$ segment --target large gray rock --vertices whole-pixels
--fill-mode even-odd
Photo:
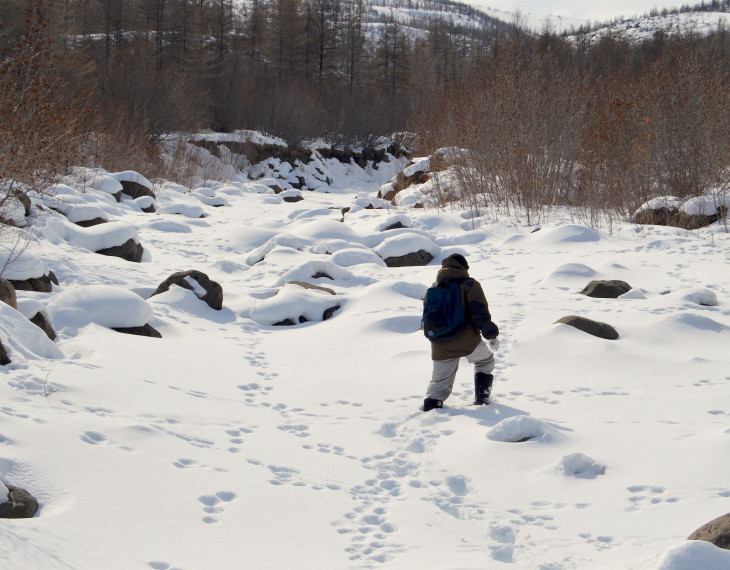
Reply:
[[[619,338],[618,332],[610,325],[583,317],[572,315],[559,319],[556,323],[561,323],[571,326],[588,334],[601,338],[609,340],[615,340]]]
[[[38,509],[38,502],[26,490],[10,485],[5,485],[9,491],[8,500],[7,502],[0,504],[0,518],[32,518],[36,513]]]
[[[125,260],[138,263],[141,262],[143,256],[144,250],[141,244],[132,239],[130,239],[121,245],[96,251],[96,253],[103,255],[119,257]]]
[[[1,277],[0,278],[0,301],[4,302],[15,309],[17,309],[17,300],[16,291],[12,284],[7,280]]]
[[[700,540],[713,543],[717,547],[730,550],[730,513],[717,518],[701,527],[688,537],[689,540]]]
[[[432,254],[424,250],[419,250],[419,251],[406,254],[402,256],[390,257],[384,259],[385,264],[389,267],[425,266],[429,264],[434,258]]]
[[[616,298],[630,291],[632,288],[629,284],[621,280],[592,280],[581,292],[581,294],[595,298]]]
[[[221,285],[209,278],[205,273],[195,270],[187,270],[189,271],[177,272],[168,277],[164,282],[160,284],[156,290],[152,295],[156,295],[167,291],[173,284],[195,292],[197,296],[215,310],[221,310],[223,305],[223,291]],[[196,291],[194,287],[189,281],[189,279],[196,281],[205,292],[202,296]]]
[[[37,312],[33,317],[29,319],[31,322],[43,330],[50,340],[56,340],[57,335],[51,324],[46,316],[41,312]]]

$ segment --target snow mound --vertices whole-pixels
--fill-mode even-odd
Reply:
[[[591,479],[604,474],[606,467],[598,463],[593,459],[580,452],[576,452],[562,457],[556,469],[557,471],[562,472],[566,475],[582,478]]]
[[[313,242],[319,242],[323,240],[342,239],[350,241],[358,241],[357,237],[351,228],[344,224],[332,219],[318,219],[314,220],[307,220],[295,225],[296,233],[304,238],[310,239]]]
[[[694,332],[701,331],[705,332],[720,333],[730,331],[730,327],[716,321],[706,316],[687,311],[670,316],[662,320],[662,325],[668,328],[677,330],[679,332],[692,333],[686,329],[694,329]]]
[[[680,291],[675,294],[682,300],[689,304],[694,304],[702,306],[708,306],[713,307],[718,305],[717,295],[711,290],[704,288],[694,288],[688,290]]]
[[[646,299],[646,291],[639,288],[635,288],[624,294],[619,296],[618,298],[624,300],[639,300]]]
[[[533,234],[537,240],[546,245],[553,245],[597,242],[601,240],[600,235],[594,230],[583,226],[571,224],[567,224],[550,230],[545,230]]]
[[[145,227],[156,231],[174,233],[191,233],[192,229],[188,225],[168,219],[157,218],[149,221]]]
[[[697,540],[691,540],[672,547],[660,553],[636,563],[629,568],[636,570],[726,570],[730,567],[730,551],[720,548],[709,542]]]
[[[314,289],[309,289],[293,284],[287,284],[274,296],[267,299],[257,301],[251,308],[251,318],[259,324],[270,326],[288,319],[296,323],[301,315],[309,321],[322,321],[325,310],[340,304],[333,295],[327,292]]]
[[[522,442],[530,440],[537,440],[545,442],[554,439],[556,432],[550,425],[543,421],[524,415],[518,415],[503,420],[489,430],[487,436],[490,440],[505,442]]]
[[[44,358],[51,359],[60,359],[64,356],[60,349],[55,345],[41,329],[27,319],[22,313],[0,301],[0,331],[3,344],[8,352],[11,361],[16,362],[16,355],[20,355],[26,359]]]
[[[89,324],[93,323],[110,328],[122,328],[142,326],[148,323],[153,317],[153,312],[149,304],[139,295],[121,288],[107,285],[92,285],[67,290],[56,295],[49,303],[48,307],[55,323],[62,328],[67,327],[80,328]]]
[[[580,263],[567,263],[562,265],[561,265],[555,269],[547,276],[546,280],[578,278],[587,279],[595,277],[598,273],[590,267]]]

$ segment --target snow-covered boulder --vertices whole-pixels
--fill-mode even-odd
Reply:
[[[50,313],[45,305],[37,300],[24,298],[18,300],[18,311],[22,314],[38,327],[48,336],[50,340],[55,340],[57,335],[53,327],[52,319]]]
[[[295,189],[291,189],[289,190],[283,191],[278,195],[286,202],[296,202],[300,201],[304,199],[301,190]]]
[[[111,329],[141,327],[147,324],[153,317],[153,312],[150,306],[142,297],[128,290],[108,285],[93,285],[69,289],[58,294],[47,304],[55,325],[61,330],[71,330],[81,328],[92,323]]]
[[[51,359],[58,359],[63,357],[62,352],[48,337],[45,333],[27,319],[23,314],[4,303],[0,303],[0,337],[11,360],[15,361],[15,355],[28,359],[44,358]]]
[[[70,222],[83,227],[89,227],[100,224],[109,222],[109,215],[99,206],[94,204],[85,203],[72,206],[64,211]]]
[[[223,290],[220,284],[210,279],[205,273],[195,270],[189,270],[172,274],[160,284],[152,295],[157,295],[165,292],[169,290],[171,286],[176,285],[194,292],[197,297],[208,304],[213,310],[221,310],[223,306]]]
[[[436,257],[441,254],[441,248],[431,240],[419,234],[413,233],[404,233],[385,240],[377,247],[376,252],[384,261],[388,267],[420,266],[427,265]]]
[[[86,228],[69,223],[62,218],[52,218],[47,221],[47,236],[64,240],[78,247],[104,255],[116,256],[129,261],[138,262],[142,260],[144,252],[139,240],[136,228],[132,225],[121,222],[111,222]]]
[[[688,198],[683,200],[673,196],[663,196],[652,199],[641,205],[634,214],[634,223],[676,226],[691,230],[707,226],[722,218],[726,218],[730,199],[727,190],[720,188],[714,188],[709,190],[702,195]]]
[[[123,189],[122,183],[107,174],[99,172],[90,172],[85,182],[88,186],[100,192],[113,196],[117,202],[121,201],[121,197]]]
[[[143,176],[137,172],[129,170],[110,174],[110,176],[116,180],[121,184],[123,193],[135,199],[145,196],[154,199],[156,198],[152,183]]]
[[[692,230],[707,226],[727,216],[729,199],[726,190],[712,190],[702,196],[693,197],[684,202],[679,208],[678,221],[681,227]]]
[[[399,215],[391,216],[381,222],[376,226],[376,230],[382,232],[397,229],[409,228],[412,226],[412,222],[408,216],[401,214]]]
[[[329,319],[341,306],[334,296],[332,291],[322,287],[295,282],[285,284],[273,297],[257,301],[251,309],[251,318],[259,324],[273,326],[290,326],[310,321],[320,322]]]
[[[155,199],[149,196],[141,196],[132,200],[140,210],[146,213],[155,213],[158,207]]]
[[[385,262],[376,254],[370,249],[352,247],[339,250],[332,254],[331,259],[332,262],[343,267],[352,267],[358,265],[371,263],[385,267]]]
[[[19,254],[7,246],[0,246],[0,267],[5,267],[1,275],[10,282],[15,290],[46,292],[52,292],[52,284],[58,285],[58,281],[53,272],[48,269],[44,261],[35,255],[28,249],[22,250]]]
[[[277,194],[282,192],[283,190],[280,183],[271,178],[266,178],[258,181],[246,183],[242,185],[241,191],[245,193],[262,194]]]
[[[682,201],[678,198],[673,196],[659,196],[646,202],[639,207],[634,214],[634,222],[638,224],[661,225],[675,225],[676,219]]]

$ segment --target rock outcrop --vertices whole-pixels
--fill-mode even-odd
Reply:
[[[223,305],[223,291],[220,284],[210,279],[205,273],[195,270],[186,271],[174,273],[159,285],[153,295],[157,295],[166,291],[174,284],[186,289],[191,290],[202,300],[206,302],[213,310],[221,310]]]
[[[588,334],[601,338],[609,340],[615,340],[619,338],[619,334],[611,325],[575,315],[560,318],[556,323],[566,324]]]
[[[730,512],[709,522],[698,529],[687,538],[690,540],[701,540],[713,543],[717,547],[730,550]]]

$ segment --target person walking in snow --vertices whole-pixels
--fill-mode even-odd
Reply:
[[[461,357],[465,357],[475,368],[475,405],[488,405],[492,386],[495,362],[492,350],[497,350],[499,345],[499,328],[492,320],[485,295],[479,282],[470,277],[468,272],[469,266],[464,256],[460,254],[452,254],[443,260],[434,286],[445,285],[449,282],[457,283],[461,294],[460,299],[465,310],[463,330],[453,338],[441,342],[431,341],[431,354],[433,362],[432,377],[427,389],[427,396],[424,401],[423,411],[429,411],[435,408],[443,408],[443,402],[451,393]],[[489,346],[482,338],[489,340]]]

